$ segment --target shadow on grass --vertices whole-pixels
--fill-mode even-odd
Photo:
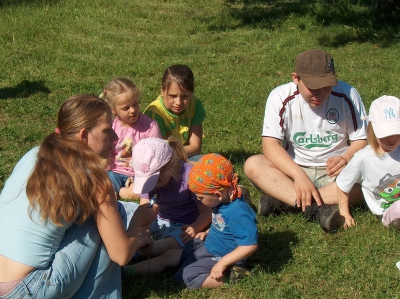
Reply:
[[[10,98],[26,98],[33,94],[41,92],[41,93],[45,93],[49,94],[51,92],[49,88],[48,88],[44,85],[44,81],[33,81],[23,80],[22,82],[17,85],[13,87],[10,87],[0,88],[0,100]]]
[[[254,155],[253,153],[249,153],[246,151],[242,150],[239,150],[235,151],[221,151],[217,153],[227,158],[232,164],[243,164],[250,156]]]
[[[307,16],[315,20],[314,26],[328,26],[337,25],[334,31],[315,37],[322,46],[330,46],[337,47],[352,42],[359,42],[357,43],[369,42],[376,43],[383,47],[387,47],[395,43],[399,40],[400,30],[399,22],[400,14],[400,4],[392,0],[339,0],[335,1],[329,0],[322,0],[318,1],[310,0],[293,0],[285,1],[263,0],[226,0],[225,5],[230,16],[239,22],[229,27],[232,29],[239,27],[249,26],[261,28],[265,28],[273,30],[282,26],[290,18],[294,23],[297,17],[297,29],[306,30],[310,24],[301,23],[301,17]],[[222,25],[211,24],[209,30],[226,30],[227,28]]]
[[[259,233],[259,246],[257,251],[249,258],[246,266],[251,270],[258,267],[271,274],[281,271],[284,266],[289,263],[293,256],[292,251],[292,247],[297,245],[299,241],[294,231],[279,231],[274,232],[272,228],[267,228],[267,233]],[[175,296],[181,298],[180,293],[187,288],[183,285],[177,284],[173,278],[178,269],[171,269],[159,274],[152,274],[141,276],[136,276],[133,278],[125,278],[122,283],[124,298],[137,298],[142,299],[151,297],[164,298]]]
[[[280,232],[263,233],[259,233],[259,243],[258,250],[249,258],[248,265],[251,269],[257,266],[269,273],[275,273],[280,271],[285,265],[289,263],[293,256],[292,251],[292,247],[296,245],[299,241],[297,236],[294,231],[278,231]]]
[[[0,7],[15,6],[40,6],[47,5],[45,6],[56,4],[61,1],[59,0],[52,0],[40,1],[34,0],[36,1],[30,0],[4,0],[0,1]]]
[[[127,279],[123,279],[122,284],[123,298],[129,299],[133,298],[137,299],[141,299],[154,297],[161,298],[167,298],[172,296],[173,294],[178,295],[181,291],[185,289],[185,285],[178,285],[173,278],[175,273],[178,269],[171,269],[159,274],[152,274],[140,276],[136,276],[133,278]]]

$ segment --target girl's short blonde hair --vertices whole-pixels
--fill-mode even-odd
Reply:
[[[367,141],[371,148],[373,149],[377,156],[381,157],[382,156],[384,152],[381,147],[374,132],[373,128],[371,123],[369,121],[367,128]]]
[[[115,110],[115,103],[114,101],[116,97],[128,91],[131,91],[134,97],[139,98],[139,90],[137,86],[129,79],[125,78],[116,78],[108,83],[104,88],[102,93],[98,96],[101,98],[105,100],[110,106],[113,111]]]
[[[167,141],[169,145],[172,149],[173,150],[173,154],[171,158],[160,170],[160,172],[167,170],[171,172],[172,177],[176,180],[180,179],[182,172],[181,165],[180,167],[181,162],[187,163],[188,161],[187,155],[181,142],[176,137],[172,136],[170,136],[167,140]]]

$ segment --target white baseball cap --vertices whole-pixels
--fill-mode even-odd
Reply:
[[[368,121],[371,122],[376,138],[382,138],[393,135],[400,135],[400,101],[397,97],[385,95],[377,99],[372,102],[369,111]]]

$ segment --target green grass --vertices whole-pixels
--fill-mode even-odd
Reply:
[[[116,77],[127,76],[140,86],[142,109],[159,94],[162,74],[167,66],[177,63],[189,64],[195,75],[197,96],[203,101],[207,114],[204,124],[204,152],[219,152],[233,161],[244,185],[251,186],[243,174],[243,163],[251,155],[261,152],[261,131],[266,96],[276,86],[290,81],[294,58],[299,52],[313,48],[324,49],[334,55],[338,78],[348,82],[357,88],[367,108],[374,99],[384,94],[400,96],[398,77],[400,70],[399,26],[374,9],[375,0],[344,0],[318,1],[226,0],[122,0],[118,1],[92,0],[2,0],[0,7],[0,189],[21,156],[55,128],[58,109],[64,100],[76,93],[100,93],[104,84]],[[259,218],[260,248],[249,260],[253,275],[236,284],[213,290],[186,290],[173,283],[172,271],[157,275],[141,277],[123,283],[125,298],[395,298],[399,297],[399,272],[394,265],[400,258],[398,251],[399,235],[383,227],[367,209],[356,209],[357,228],[327,235],[314,223],[305,223],[300,215]],[[260,193],[253,187],[249,187],[255,204]]]

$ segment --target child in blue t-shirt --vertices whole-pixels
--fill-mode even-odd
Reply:
[[[246,259],[258,249],[258,236],[255,213],[243,199],[241,189],[237,182],[239,177],[234,172],[232,164],[220,154],[207,154],[200,159],[196,165],[190,170],[188,183],[189,188],[205,206],[211,207],[213,211],[212,218],[212,224],[208,231],[198,233],[195,240],[189,243],[182,249],[170,249],[160,256],[131,266],[127,272],[140,274],[161,272],[169,267],[180,266],[180,270],[176,273],[175,278],[178,282],[184,282],[188,288],[214,288],[224,284],[228,280],[227,276],[232,269],[243,269]]]

